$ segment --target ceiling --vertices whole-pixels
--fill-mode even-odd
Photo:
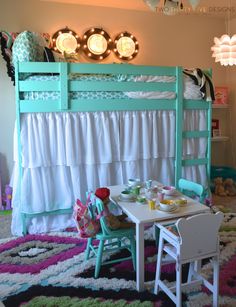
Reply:
[[[207,16],[215,17],[228,18],[236,18],[236,0],[201,0],[198,6],[194,12],[192,9],[187,0],[182,0],[186,11],[184,11],[180,14],[203,14]],[[148,12],[153,13],[149,8],[144,2],[143,0],[40,0],[43,1],[72,4],[76,4],[92,6],[96,6],[116,8],[123,9],[140,11],[144,11]],[[230,13],[228,12],[230,8]],[[161,13],[157,11],[156,13]]]

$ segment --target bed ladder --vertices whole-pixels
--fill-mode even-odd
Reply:
[[[176,145],[175,174],[175,185],[178,189],[178,182],[181,177],[182,179],[182,168],[184,167],[200,165],[206,165],[207,188],[207,192],[209,192],[210,186],[211,155],[211,130],[212,108],[212,101],[200,100],[199,101],[193,100],[187,100],[183,98],[183,72],[181,67],[177,67],[176,76],[177,80],[176,84],[177,88],[176,91],[177,95],[176,102],[176,141]],[[184,131],[183,122],[184,124],[184,110],[205,110],[207,113],[207,125],[206,130],[196,131]],[[207,138],[207,147],[205,157],[203,158],[196,157],[187,159],[183,159],[183,140],[191,138]]]

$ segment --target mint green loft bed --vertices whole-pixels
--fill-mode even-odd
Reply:
[[[183,73],[181,67],[167,67],[106,64],[40,63],[18,63],[15,68],[17,149],[18,153],[17,165],[14,177],[13,218],[13,233],[18,234],[26,234],[32,226],[31,232],[40,232],[40,223],[49,225],[44,230],[58,230],[68,225],[67,221],[72,211],[74,198],[84,196],[76,194],[76,188],[83,184],[85,189],[90,189],[103,184],[107,185],[125,183],[127,176],[138,176],[135,172],[134,161],[127,161],[126,157],[122,163],[129,163],[128,169],[133,171],[114,181],[109,174],[106,182],[99,178],[87,178],[83,175],[78,175],[73,183],[73,174],[68,174],[68,166],[72,172],[88,167],[95,169],[97,165],[96,156],[93,167],[86,159],[86,150],[95,155],[97,150],[84,145],[84,140],[79,137],[81,126],[76,127],[76,120],[71,118],[69,125],[76,131],[75,142],[71,141],[69,145],[59,145],[62,149],[66,146],[75,147],[74,152],[79,152],[81,146],[83,154],[79,163],[75,165],[65,162],[62,170],[59,169],[61,159],[57,158],[56,149],[49,140],[50,136],[55,139],[55,143],[59,142],[58,134],[53,134],[58,128],[53,128],[49,135],[41,136],[31,133],[27,126],[32,124],[34,117],[26,117],[39,114],[40,118],[37,118],[37,130],[48,129],[43,116],[62,116],[67,125],[69,116],[96,114],[103,114],[103,118],[110,115],[118,117],[122,113],[127,120],[127,112],[132,112],[133,117],[142,112],[148,112],[148,116],[154,112],[165,111],[175,113],[174,125],[175,135],[174,150],[173,179],[171,183],[177,185],[178,179],[183,176],[182,169],[186,167],[204,167],[206,174],[206,179],[210,178],[211,134],[211,101],[201,100],[187,100],[183,98]],[[203,130],[201,127],[189,130],[184,130],[186,118],[183,113],[187,111],[199,112],[204,111],[206,124]],[[197,140],[205,140],[204,156],[198,157],[198,153],[183,155],[183,147],[186,141]],[[58,192],[53,192],[53,185],[62,173],[66,173],[65,190],[69,196],[60,203],[60,194],[63,189],[60,185]],[[170,92],[174,94],[173,99],[159,98],[150,99],[144,94],[156,92],[161,93]],[[41,145],[43,141],[45,149],[50,148],[50,156],[53,166],[53,172],[49,167],[50,163],[43,159],[44,151]],[[158,76],[173,77],[173,81],[165,82],[152,81]],[[137,130],[144,139],[150,137],[150,132],[143,136],[146,126],[142,124]],[[96,131],[96,139],[92,146],[102,147],[99,131]],[[111,123],[109,129],[115,133],[110,136],[112,143],[118,133],[121,133],[122,127],[114,131]],[[147,82],[141,78],[138,82],[134,79],[138,76],[154,76],[154,79]],[[151,175],[156,179],[161,180],[150,173],[144,171],[145,175],[137,174],[144,180]],[[40,177],[39,182],[34,183],[33,172],[39,177],[45,170],[45,174]],[[28,93],[39,93],[38,99],[33,99]],[[106,93],[106,97],[100,96],[95,100],[93,94]],[[78,74],[85,77],[81,79],[70,77]],[[68,155],[65,149],[63,160],[68,161]],[[111,146],[115,156],[120,150]],[[162,140],[165,134],[163,130],[163,137],[159,138],[165,145],[169,140]],[[37,148],[30,153],[26,146]],[[56,217],[53,222],[46,220],[51,216]],[[41,79],[33,78],[38,74],[45,77]],[[150,146],[155,147],[153,134]],[[131,98],[122,93],[129,93],[134,94]],[[40,98],[40,94],[47,92],[46,97]],[[38,197],[44,200],[37,206]],[[72,137],[67,137],[66,132],[64,136],[65,142]],[[130,136],[130,145],[132,148],[132,130]],[[101,124],[99,119],[92,128],[96,130],[96,123]],[[136,98],[135,94],[143,93],[141,97]],[[30,224],[32,219],[35,219],[34,227]],[[109,162],[104,173],[108,174]],[[52,99],[50,93],[57,93]],[[53,174],[49,185],[47,182],[52,174]],[[58,224],[56,219],[60,216],[61,220]],[[120,163],[115,157],[114,164]],[[28,145],[23,144],[28,137]],[[44,186],[48,186],[48,191],[44,191]],[[54,196],[56,205],[51,202]],[[87,134],[90,130],[89,125],[86,129]],[[47,192],[51,195],[45,200]],[[103,160],[99,162],[104,168]],[[120,140],[115,144],[118,148]],[[96,77],[87,79],[91,75]],[[70,192],[70,185],[74,192]],[[68,217],[63,220],[62,215]],[[82,95],[75,96],[76,92]],[[102,79],[96,78],[103,75]],[[75,161],[79,153],[74,157]],[[41,143],[37,144],[39,138]],[[40,165],[41,160],[45,161]],[[28,157],[31,162],[27,162]],[[163,174],[168,173],[163,170]],[[37,205],[32,205],[33,201]],[[40,205],[45,202],[45,206]]]

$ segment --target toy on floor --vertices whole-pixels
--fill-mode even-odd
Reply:
[[[214,180],[215,189],[214,191],[215,195],[222,196],[227,196],[227,194],[225,190],[225,187],[224,186],[222,177],[216,177]]]
[[[2,197],[2,210],[10,210],[12,209],[11,205],[12,201],[12,187],[10,185],[6,185],[5,188],[5,192]]]
[[[236,186],[233,180],[234,179],[228,178],[226,179],[225,179],[224,183],[224,187],[225,191],[228,196],[236,196]]]

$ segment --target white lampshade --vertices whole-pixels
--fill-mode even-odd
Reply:
[[[215,45],[210,49],[213,51],[212,57],[215,57],[215,62],[220,62],[221,65],[228,66],[236,65],[236,34],[231,37],[230,36],[225,34],[225,35],[220,36],[222,37],[220,38],[215,37],[214,40]]]

